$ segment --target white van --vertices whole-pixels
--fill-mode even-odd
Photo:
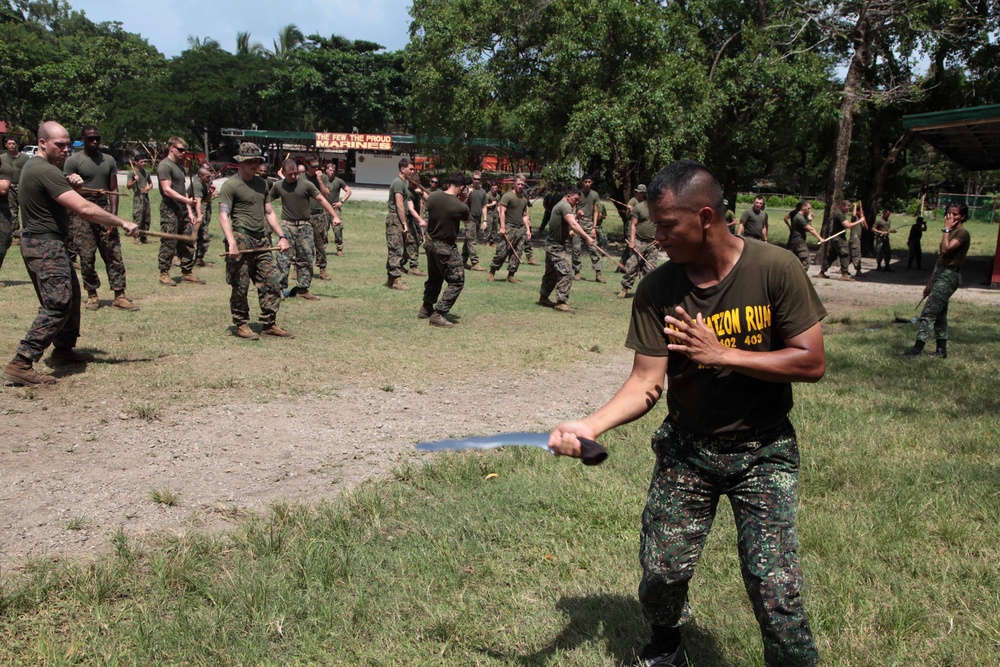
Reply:
[[[21,152],[27,156],[32,157],[36,154],[38,150],[38,146],[34,145],[27,145],[22,148]]]

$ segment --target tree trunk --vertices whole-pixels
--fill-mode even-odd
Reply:
[[[874,221],[879,213],[886,180],[897,171],[895,164],[900,154],[912,142],[914,135],[906,130],[896,141],[885,156],[881,156],[881,161],[871,180],[871,188],[864,206],[867,220]],[[865,233],[866,237],[872,236],[872,238],[863,238],[863,247],[866,253],[873,251],[873,236],[870,231]]]

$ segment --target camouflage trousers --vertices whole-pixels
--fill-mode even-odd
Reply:
[[[266,326],[275,323],[281,300],[278,271],[271,253],[245,254],[226,258],[226,281],[231,287],[230,306],[233,323],[237,326],[248,323],[250,314],[249,308],[248,293],[251,281],[257,288],[260,311],[259,321]],[[270,239],[266,236],[257,238],[234,231],[234,235],[239,251],[270,247]]]
[[[143,193],[136,189],[133,198],[133,222],[138,226],[139,230],[149,231],[151,222],[151,209],[149,195],[148,193]]]
[[[508,262],[508,275],[514,275],[518,269],[521,261],[521,257],[524,253],[527,241],[525,228],[521,226],[507,226],[506,231],[506,241],[504,236],[498,233],[496,241],[496,251],[490,266],[490,272],[495,273],[503,266],[504,262]]]
[[[572,249],[572,266],[574,273],[580,273],[582,268],[582,249],[585,244],[579,236],[574,235]],[[596,246],[587,246],[587,251],[590,257],[592,266],[595,272],[601,272],[602,268],[601,260],[602,256]],[[582,215],[579,220],[581,226],[588,235],[593,236],[594,228],[593,220]]]
[[[599,224],[596,228],[596,238],[598,246],[608,252],[609,246],[608,237],[606,233],[603,228],[603,224]]]
[[[540,290],[540,298],[545,299],[555,290],[557,303],[564,303],[568,300],[573,281],[573,276],[566,246],[552,241],[547,241],[545,246],[546,254],[545,267]]]
[[[79,257],[80,269],[84,289],[89,293],[95,293],[102,283],[96,269],[96,258],[98,251],[105,264],[109,287],[115,291],[126,290],[126,272],[121,250],[121,240],[118,228],[94,224],[71,212],[69,216],[69,253]],[[105,204],[101,207],[109,211],[109,206]]]
[[[861,240],[860,235],[856,235],[851,238],[848,243],[849,255],[849,261],[854,267],[857,274],[861,272],[861,261],[862,257]]]
[[[765,665],[789,667],[817,664],[818,654],[800,596],[804,578],[797,557],[798,541],[796,521],[799,456],[794,427],[787,421],[777,428],[739,440],[702,435],[681,428],[668,418],[657,430],[651,442],[656,461],[642,518],[640,556],[643,572],[638,594],[647,620],[653,625],[678,627],[690,621],[691,612],[687,602],[689,583],[713,522],[719,498],[724,494],[729,498],[738,532],[738,548],[742,578],[763,638]]]
[[[326,246],[329,240],[328,231],[330,225],[332,221],[330,215],[324,211],[317,213],[311,213],[309,222],[313,231],[313,250],[314,260],[317,268],[324,271],[327,267]]]
[[[472,265],[476,265],[480,263],[477,251],[478,230],[481,228],[481,221],[473,218],[465,222],[464,241],[462,251],[462,257],[463,261]]]
[[[182,274],[191,274],[194,266],[194,248],[186,242],[162,238],[158,255],[158,268],[161,273],[169,272],[175,255],[179,258]],[[190,235],[194,226],[185,207],[176,207],[164,201],[160,207],[160,226],[163,233]]]
[[[343,217],[341,209],[334,209],[337,210],[340,224],[332,224],[332,228],[334,235],[335,246],[338,252],[342,252],[344,247],[343,234]]]
[[[10,209],[6,207],[0,207],[0,268],[2,268],[6,254],[12,244],[14,227],[13,229],[12,216]]]
[[[804,270],[808,270],[810,262],[810,252],[807,244],[805,240],[797,240],[789,243],[788,248],[800,261]]]
[[[207,253],[211,237],[209,230],[209,224],[211,220],[212,208],[210,203],[203,203],[203,221],[198,231],[195,249],[195,255],[196,259],[204,259]]]
[[[295,221],[281,220],[282,231],[291,246],[291,251],[287,253],[279,252],[276,261],[279,278],[279,285],[282,290],[287,289],[291,264],[296,266],[296,281],[298,286],[307,291],[311,285],[313,274],[313,265],[315,252],[314,241],[314,228],[310,221],[304,220]]]
[[[889,237],[880,235],[875,238],[875,248],[876,266],[883,264],[887,269],[891,261],[891,245]]]
[[[12,227],[13,232],[17,232],[20,228],[19,203],[19,185],[11,183],[8,192],[8,203],[10,208]]]
[[[404,259],[405,243],[403,227],[396,213],[388,213],[385,220],[386,232],[387,256],[386,266],[388,281],[390,282],[402,276],[402,267]]]
[[[638,277],[639,281],[655,267],[659,253],[659,248],[655,242],[636,239],[635,247],[636,251],[631,253],[627,261],[625,274],[621,280],[622,289],[626,291],[630,290]]]
[[[485,242],[491,244],[496,242],[498,236],[499,224],[499,214],[495,208],[489,211],[487,215],[487,227],[484,234]]]
[[[928,297],[920,316],[918,332],[915,339],[926,343],[933,331],[935,340],[944,341],[949,340],[947,315],[949,301],[951,297],[961,284],[961,278],[959,270],[952,267],[938,267],[935,272]]]
[[[826,247],[823,253],[823,261],[821,267],[821,272],[826,272],[835,258],[839,258],[841,274],[849,274],[849,250],[847,241],[841,236],[829,240],[826,244]]]
[[[422,232],[419,220],[408,215],[407,230],[404,235],[404,251],[401,265],[409,264],[410,269],[417,269],[419,264],[419,249],[422,238]]]
[[[922,269],[922,250],[920,241],[910,240],[907,243],[908,251],[907,266],[908,270],[914,262],[914,260],[918,269]]]
[[[428,239],[424,245],[425,252],[427,257],[427,270],[428,276],[424,286],[423,305],[443,314],[447,314],[454,305],[464,286],[465,278],[463,263],[456,244]],[[447,287],[441,295],[441,291],[443,283],[447,283]]]
[[[17,350],[17,355],[32,362],[39,361],[50,344],[62,348],[74,348],[80,333],[81,290],[77,276],[71,265],[65,241],[21,237],[21,255],[40,304],[36,317]]]

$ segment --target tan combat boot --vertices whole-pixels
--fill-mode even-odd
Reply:
[[[181,282],[196,284],[205,284],[205,281],[199,278],[192,273],[182,274]]]
[[[480,265],[481,264],[476,263],[471,266],[471,270],[474,271],[481,272],[486,270]]]
[[[248,325],[244,323],[237,326],[235,333],[236,336],[244,339],[251,340],[256,340],[260,338],[258,334],[251,330]]]
[[[171,287],[176,286],[176,284],[168,272],[161,272],[159,282],[162,285]]]
[[[262,330],[261,335],[274,337],[287,338],[291,339],[296,337],[291,332],[283,329],[275,324],[270,325],[265,325]]]
[[[488,274],[487,279],[488,282],[495,282],[495,275],[494,271],[491,270]]]
[[[408,291],[409,287],[404,283],[401,278],[394,278],[386,285],[391,289],[403,291]]]
[[[599,270],[596,274],[595,281],[598,283],[603,284],[607,282],[600,271]]]
[[[6,365],[0,375],[5,381],[17,386],[34,386],[38,385],[51,384],[56,382],[56,377],[45,375],[41,375],[34,371],[32,362],[17,357]]]
[[[328,281],[332,280],[332,279],[328,272],[324,269],[322,269],[319,273],[318,278],[319,276],[319,279],[324,281]]]
[[[516,284],[523,282],[515,278],[513,274],[509,274],[506,280],[506,282],[514,284]]]
[[[89,310],[95,311],[101,308],[99,297],[95,292],[94,294],[89,294],[85,304],[85,308]]]
[[[572,308],[568,304],[564,302],[559,302],[554,306],[554,310],[562,312],[574,312]]]
[[[116,293],[115,299],[111,305],[115,308],[127,311],[138,311],[139,307],[135,303],[128,299],[124,292]]]
[[[617,297],[621,299],[623,299],[627,298],[628,293],[626,289],[623,288],[618,294]]]
[[[449,328],[455,325],[447,319],[439,312],[435,311],[429,318],[429,325],[444,328]]]
[[[301,298],[306,300],[317,301],[321,299],[309,291],[299,287],[295,293],[296,298]]]

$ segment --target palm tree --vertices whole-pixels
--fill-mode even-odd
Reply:
[[[188,35],[187,40],[190,50],[215,49],[221,48],[218,41],[209,37],[201,38],[196,36]]]
[[[294,24],[289,24],[280,29],[278,34],[278,38],[274,40],[274,51],[267,52],[274,58],[284,58],[292,51],[303,46],[306,40],[304,35],[300,29]]]
[[[266,50],[260,42],[250,43],[250,32],[238,32],[236,36],[236,55],[241,55],[262,56],[266,54]]]

